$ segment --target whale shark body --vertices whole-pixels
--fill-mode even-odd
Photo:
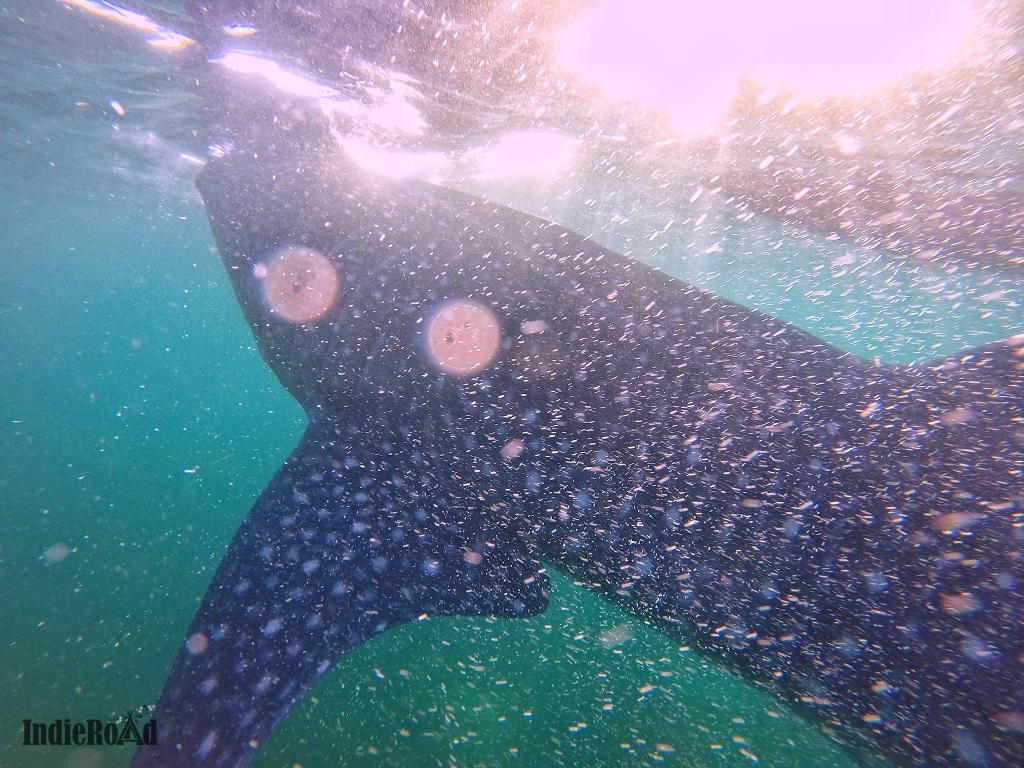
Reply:
[[[244,766],[295,702],[342,656],[379,632],[422,617],[448,615],[524,617],[544,611],[550,591],[542,560],[572,575],[617,604],[690,642],[821,722],[855,751],[909,765],[1019,765],[1024,756],[1024,336],[909,367],[886,365],[847,354],[791,325],[713,295],[618,254],[557,224],[425,182],[380,177],[345,160],[321,119],[296,116],[294,96],[241,100],[231,92],[237,76],[221,67],[202,82],[211,135],[221,147],[198,181],[224,266],[262,356],[309,416],[305,435],[255,503],[232,541],[192,622],[157,706],[161,743],[138,748],[133,766]],[[196,3],[199,24],[215,37],[225,21]]]

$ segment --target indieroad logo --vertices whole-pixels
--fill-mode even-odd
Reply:
[[[134,713],[128,712],[126,717],[106,722],[96,719],[73,723],[68,719],[58,719],[51,722],[34,722],[29,719],[23,719],[23,746],[50,746],[153,745],[157,745],[157,720],[151,719],[140,728],[136,722]]]

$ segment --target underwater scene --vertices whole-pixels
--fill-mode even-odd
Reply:
[[[0,767],[211,766],[1022,766],[1024,757],[1024,6],[1016,0],[708,1],[659,0],[0,0]]]

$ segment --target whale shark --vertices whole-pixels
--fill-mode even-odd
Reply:
[[[229,546],[185,635],[157,705],[158,744],[138,747],[133,766],[245,766],[293,705],[343,655],[390,628],[431,616],[526,617],[544,612],[551,590],[545,567],[557,568],[627,610],[688,642],[818,722],[858,755],[907,765],[1016,767],[1024,752],[1024,335],[915,365],[890,365],[845,353],[793,325],[706,292],[550,221],[427,182],[379,175],[344,157],[328,120],[307,105],[311,95],[253,90],[239,70],[209,64],[200,79],[211,156],[197,182],[221,259],[261,356],[309,417],[304,436],[252,506]],[[279,3],[196,3],[192,7],[207,57],[261,11],[278,12]]]

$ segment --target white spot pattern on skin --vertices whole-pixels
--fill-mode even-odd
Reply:
[[[271,637],[277,633],[281,629],[282,625],[281,620],[276,618],[269,621],[264,628],[262,634],[266,637]]]
[[[216,730],[210,730],[197,749],[197,755],[202,758],[209,754],[216,744],[217,743],[218,733]]]

